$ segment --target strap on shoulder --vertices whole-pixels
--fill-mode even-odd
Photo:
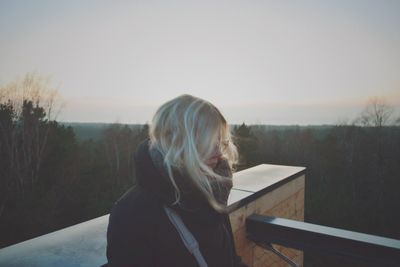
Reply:
[[[197,261],[200,267],[208,267],[208,266],[203,256],[200,251],[199,246],[197,241],[190,231],[187,228],[178,214],[172,209],[164,205],[163,207],[168,217],[178,232],[184,244],[191,254],[193,254]]]

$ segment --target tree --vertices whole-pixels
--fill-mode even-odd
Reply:
[[[362,112],[359,118],[356,119],[356,121],[363,126],[367,126],[380,127],[390,125],[396,123],[392,116],[394,111],[393,107],[387,104],[384,98],[374,97],[369,99],[365,108]]]
[[[255,165],[259,163],[260,159],[258,155],[258,139],[254,135],[251,130],[252,129],[243,122],[240,126],[236,126],[233,131],[234,143],[238,147],[239,153],[239,159],[238,170],[243,169],[251,165]]]
[[[0,218],[1,220],[7,202],[11,197],[15,199],[22,197],[28,192],[32,191],[39,180],[39,173],[45,156],[47,152],[47,144],[52,124],[50,123],[59,110],[58,101],[58,93],[48,85],[48,79],[43,78],[33,74],[27,74],[24,78],[0,87],[0,160]]]
[[[127,181],[133,181],[133,152],[135,148],[135,134],[133,130],[127,125],[113,124],[104,131],[103,139],[106,157],[110,172],[110,177],[113,181],[112,186],[115,192],[114,186],[117,191],[120,191],[121,187],[125,187]]]
[[[391,148],[392,144],[395,140],[390,136],[391,132],[387,126],[394,126],[397,122],[393,115],[394,115],[394,107],[387,104],[384,98],[374,97],[369,99],[365,108],[356,122],[357,122],[363,126],[373,127],[368,133],[368,142],[365,142],[371,151],[373,151],[370,156],[369,165],[371,177],[373,177],[372,182],[373,186],[371,186],[373,193],[378,198],[376,200],[378,208],[375,213],[378,213],[384,209],[385,203],[386,192],[388,189],[386,185],[387,183],[388,177],[385,173],[387,170],[387,155]],[[385,216],[378,216],[381,229],[384,228],[385,223]]]

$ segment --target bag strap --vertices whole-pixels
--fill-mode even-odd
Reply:
[[[197,241],[190,231],[187,228],[178,214],[172,209],[164,205],[163,208],[169,219],[172,223],[178,232],[184,244],[191,254],[193,254],[200,267],[208,267],[208,266],[203,256],[200,251],[199,246]]]

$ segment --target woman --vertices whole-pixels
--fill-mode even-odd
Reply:
[[[209,102],[189,95],[182,95],[163,104],[157,111],[153,118],[149,134],[151,138],[139,145],[135,155],[137,185],[124,194],[115,204],[110,215],[107,236],[107,250],[108,266],[219,266],[243,266],[236,253],[229,218],[225,211],[228,197],[232,184],[232,165],[237,162],[237,150],[231,140],[229,126],[219,110]],[[198,250],[190,251],[180,229],[170,216],[179,219],[198,245]]]

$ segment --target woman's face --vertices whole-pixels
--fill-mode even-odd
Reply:
[[[216,166],[219,160],[221,159],[222,155],[222,154],[219,149],[214,149],[214,150],[210,157],[206,160],[206,164],[212,169],[214,169]]]

